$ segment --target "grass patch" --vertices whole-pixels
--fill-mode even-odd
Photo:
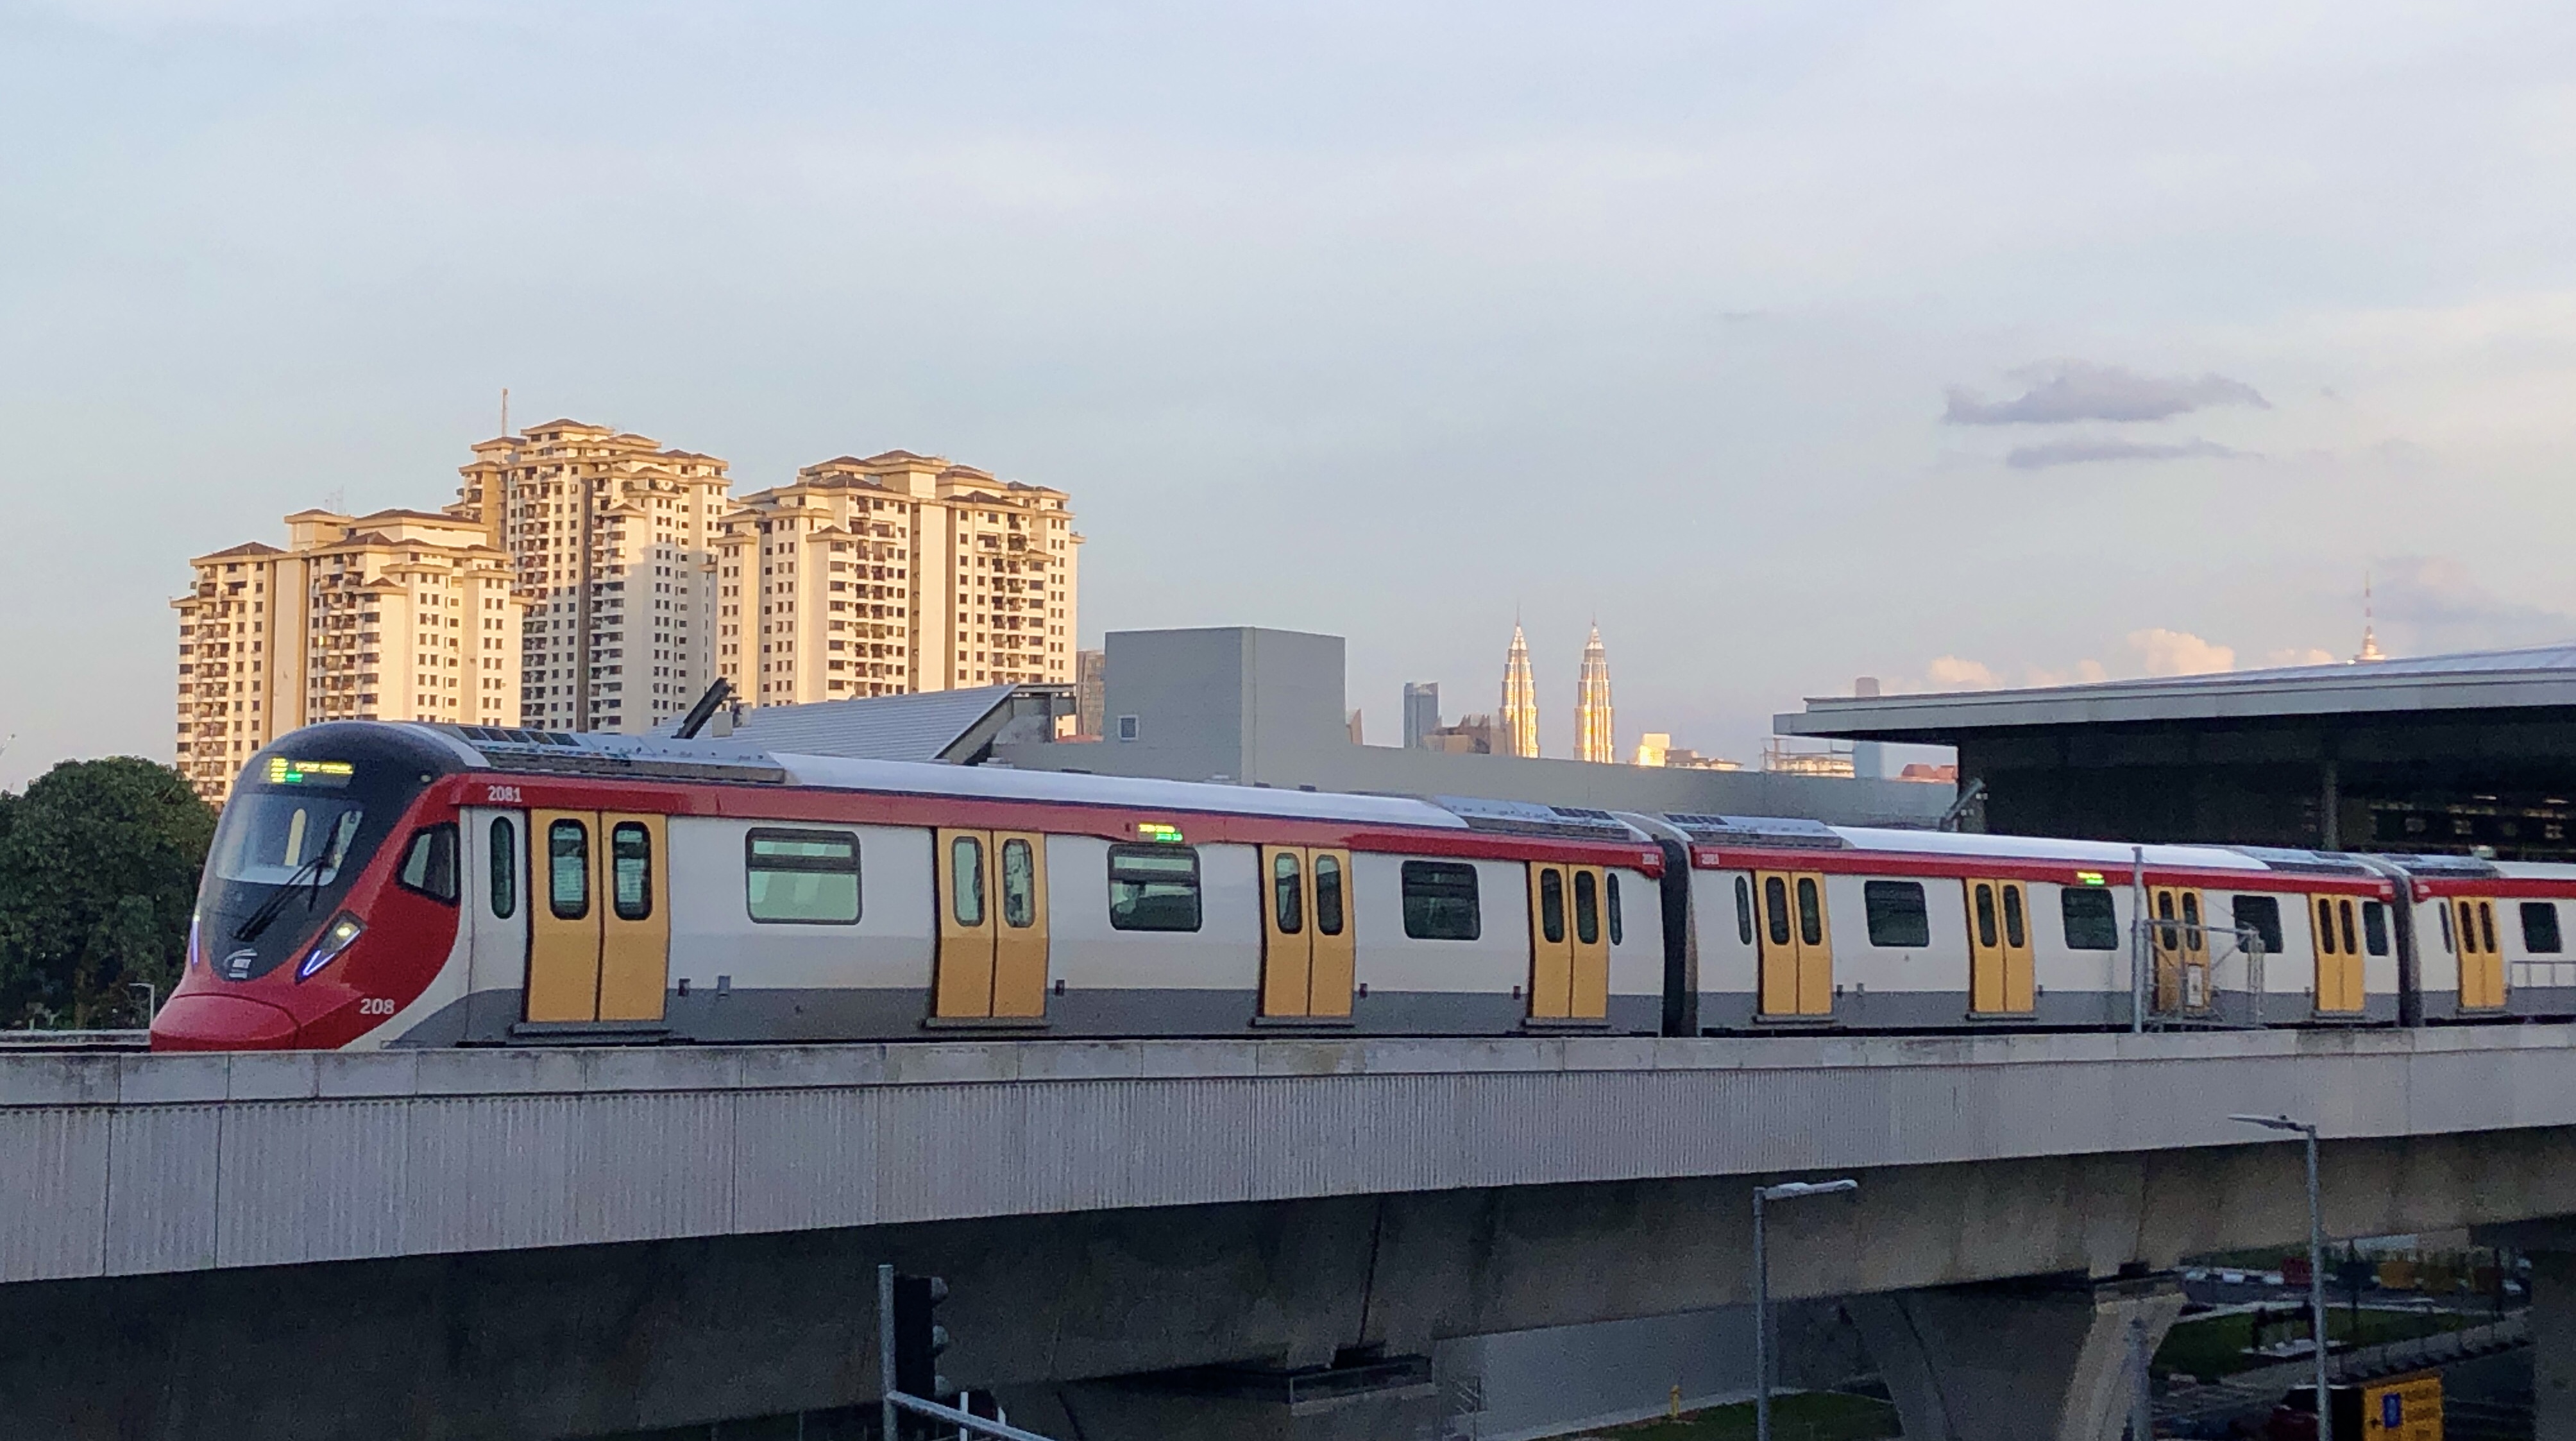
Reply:
[[[1902,1434],[1894,1406],[1878,1399],[1836,1392],[1799,1392],[1773,1396],[1772,1427],[1774,1441],[1882,1441]],[[1679,1420],[1655,1419],[1592,1433],[1628,1441],[1749,1441],[1755,1434],[1754,1404],[1748,1401],[1686,1413]]]
[[[2177,1372],[2206,1379],[2280,1363],[2277,1359],[2245,1355],[2252,1336],[2253,1316],[2241,1313],[2178,1322],[2168,1333],[2150,1365],[2159,1376]],[[2399,1312],[2364,1310],[2357,1317],[2347,1308],[2329,1308],[2328,1334],[2336,1342],[2357,1346],[2369,1346],[2449,1331],[2490,1318],[2445,1312]],[[2266,1335],[2276,1338],[2284,1334],[2276,1325]],[[2306,1335],[2303,1323],[2293,1334]]]

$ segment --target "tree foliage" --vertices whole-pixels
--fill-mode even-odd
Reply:
[[[135,757],[61,763],[16,795],[0,791],[0,1022],[90,1026],[142,1025],[144,1000],[128,986],[148,982],[165,996],[182,973],[187,928],[216,815],[175,769]]]

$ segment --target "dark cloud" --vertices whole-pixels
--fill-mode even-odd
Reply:
[[[2072,438],[2016,448],[2007,454],[2006,463],[2016,469],[2039,469],[2057,466],[2110,461],[2161,461],[2205,457],[2225,458],[2239,456],[2243,453],[2202,438],[2170,443],[2135,442],[2115,437]]]
[[[2026,368],[2014,375],[2029,386],[2021,396],[1993,403],[1963,386],[1948,389],[1945,422],[1966,425],[2052,424],[2083,421],[2157,421],[2211,406],[2244,405],[2268,409],[2270,404],[2249,385],[2213,373],[2193,378],[2144,376],[2119,367],[2067,361]]]

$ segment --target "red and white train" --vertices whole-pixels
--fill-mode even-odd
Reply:
[[[253,758],[225,809],[206,868],[182,981],[152,1026],[156,1049],[346,1048],[600,1042],[885,1040],[955,1032],[1120,1037],[1330,1032],[1419,1035],[1581,1031],[1682,1035],[1838,1028],[1910,1032],[2125,1027],[2138,1003],[2168,1022],[2285,1025],[2409,1024],[2576,1014],[2576,961],[2564,949],[2563,907],[2576,902],[2576,867],[2202,846],[2152,846],[1837,827],[1802,821],[1614,813],[1504,802],[1381,797],[774,754],[734,744],[416,724],[332,723],[291,733]],[[2131,943],[2141,902],[2149,915],[2144,956]]]

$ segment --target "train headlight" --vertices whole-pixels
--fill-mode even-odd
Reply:
[[[299,966],[297,976],[299,982],[317,973],[340,955],[364,931],[363,923],[352,914],[343,912],[315,943]]]

